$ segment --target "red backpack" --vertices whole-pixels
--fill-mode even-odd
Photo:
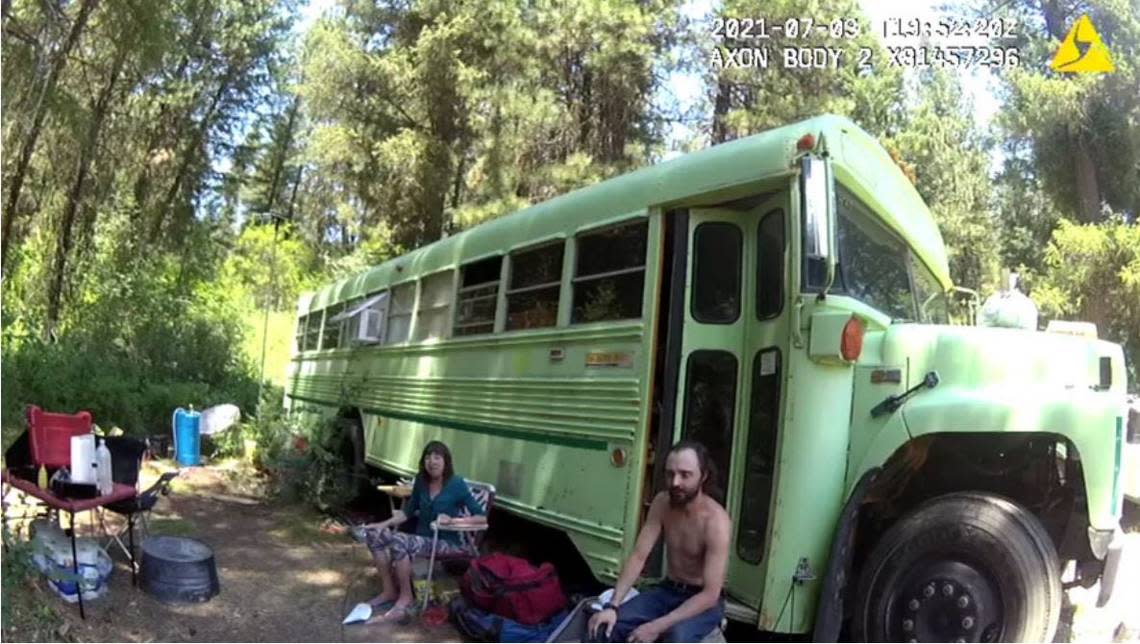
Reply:
[[[566,606],[567,600],[561,588],[557,574],[552,564],[544,563],[537,568],[524,559],[503,554],[492,554],[473,559],[461,582],[461,593],[473,606],[520,623],[530,625],[543,623]]]

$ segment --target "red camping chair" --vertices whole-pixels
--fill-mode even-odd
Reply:
[[[29,405],[26,414],[29,430],[31,460],[35,466],[58,467],[71,467],[71,437],[92,433],[92,418],[89,411],[81,411],[75,414],[66,414],[46,412],[34,405]]]

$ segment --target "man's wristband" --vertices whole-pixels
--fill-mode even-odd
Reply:
[[[618,606],[610,602],[605,602],[602,607],[603,610],[612,610],[618,613]]]

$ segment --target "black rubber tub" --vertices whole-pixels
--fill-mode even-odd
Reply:
[[[207,544],[193,538],[160,535],[149,538],[143,543],[139,577],[140,586],[146,592],[163,602],[194,603],[207,601],[219,592],[220,588],[214,553]]]

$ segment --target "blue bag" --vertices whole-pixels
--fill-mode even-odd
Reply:
[[[510,619],[496,615],[473,606],[461,596],[453,599],[449,604],[449,614],[461,633],[467,638],[475,641],[512,643],[531,642],[545,642],[567,615],[567,611],[563,610],[544,623],[533,625],[526,625]]]

